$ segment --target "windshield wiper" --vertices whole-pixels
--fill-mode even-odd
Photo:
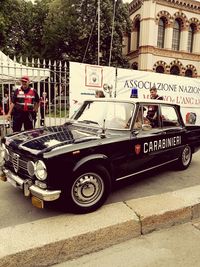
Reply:
[[[90,124],[90,123],[94,124],[99,125],[99,123],[95,121],[89,120],[81,120],[83,121],[78,121],[79,123],[83,123]]]

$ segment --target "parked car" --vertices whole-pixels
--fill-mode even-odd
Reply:
[[[0,164],[2,168],[1,180],[10,182],[13,186],[21,188],[25,196],[31,196],[33,205],[42,208],[47,201],[59,201],[66,209],[81,213],[91,212],[101,207],[107,198],[114,183],[120,180],[129,178],[164,165],[174,163],[181,169],[187,169],[192,159],[192,154],[200,148],[200,126],[194,125],[185,125],[180,112],[180,106],[156,100],[146,101],[141,102],[136,99],[125,100],[111,99],[96,99],[86,101],[70,120],[61,126],[45,127],[13,134],[2,140]],[[153,125],[146,119],[148,108],[154,104],[156,112]]]

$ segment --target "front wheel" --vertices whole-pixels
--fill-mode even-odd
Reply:
[[[104,204],[110,192],[111,188],[110,176],[107,170],[102,166],[97,166],[88,168],[88,170],[84,169],[79,171],[74,174],[74,177],[70,184],[66,193],[66,201],[67,199],[66,205],[70,204],[70,208],[77,213],[86,213],[94,211]]]
[[[187,169],[189,166],[191,162],[192,158],[192,151],[190,146],[188,145],[186,145],[182,151],[178,161],[178,168],[182,170]]]

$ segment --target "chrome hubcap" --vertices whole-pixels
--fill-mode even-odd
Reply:
[[[75,181],[72,187],[71,193],[73,201],[80,206],[87,207],[93,205],[99,201],[103,194],[104,190],[104,183],[102,179],[98,174],[94,173],[87,173],[78,177]]]
[[[191,148],[188,146],[184,148],[182,155],[182,162],[184,166],[187,166],[189,164],[191,156]]]

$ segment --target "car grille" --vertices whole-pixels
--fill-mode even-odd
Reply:
[[[5,166],[12,171],[17,174],[22,178],[26,179],[27,178],[32,178],[28,173],[27,168],[27,164],[30,159],[25,158],[24,156],[17,152],[14,152],[12,149],[8,148],[9,153],[9,157],[7,162],[6,162]]]
[[[11,153],[13,154],[9,157],[11,157],[11,162],[12,160],[13,167],[16,173],[18,171],[19,167],[19,155],[15,153]]]

